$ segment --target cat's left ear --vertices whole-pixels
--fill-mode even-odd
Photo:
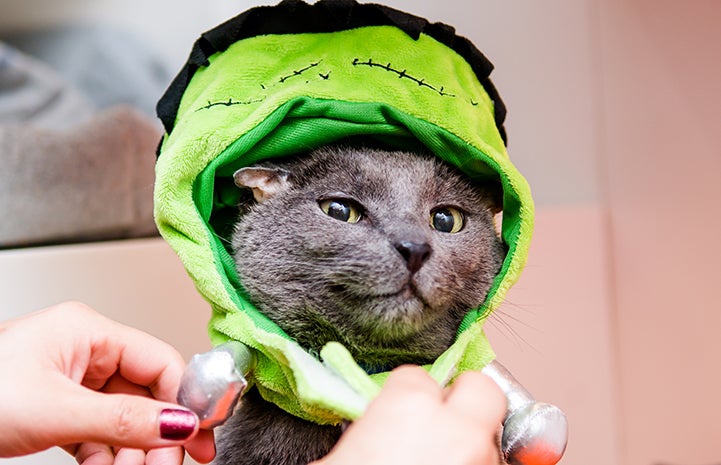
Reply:
[[[235,172],[233,176],[236,186],[251,189],[255,200],[260,203],[270,198],[276,194],[286,189],[290,186],[289,177],[290,173],[286,170],[275,168],[255,167],[242,168]]]

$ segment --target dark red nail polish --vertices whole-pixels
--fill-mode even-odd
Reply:
[[[198,421],[196,415],[187,410],[177,409],[163,409],[160,414],[159,421],[161,438],[168,440],[180,440],[187,439],[195,430]]]

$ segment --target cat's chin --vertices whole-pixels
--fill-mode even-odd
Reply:
[[[419,302],[424,303],[423,299],[419,294],[414,285],[410,283],[406,283],[397,291],[388,293],[384,293],[373,296],[378,298],[385,299],[402,301],[409,301],[414,300]]]
[[[431,308],[421,294],[411,284],[407,284],[398,291],[394,293],[366,297],[364,314],[367,315],[370,326],[376,327],[383,335],[404,336],[415,333],[423,329],[436,319],[438,313]]]

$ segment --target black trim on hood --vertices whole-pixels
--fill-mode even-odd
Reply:
[[[310,5],[301,0],[283,0],[278,5],[255,7],[202,34],[193,47],[188,60],[159,101],[156,110],[168,134],[172,131],[182,97],[192,77],[199,68],[209,64],[208,58],[218,52],[224,51],[235,42],[259,35],[336,32],[367,26],[391,25],[397,27],[414,39],[424,33],[455,51],[467,61],[494,103],[495,122],[503,141],[507,144],[506,132],[503,125],[507,109],[489,78],[493,65],[469,40],[455,34],[454,27],[441,23],[431,23],[425,19],[378,4],[361,4],[354,0],[322,0]]]

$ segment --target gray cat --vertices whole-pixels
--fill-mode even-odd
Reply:
[[[341,341],[368,372],[385,371],[404,363],[423,364],[430,363],[452,344],[465,311],[482,304],[507,251],[494,228],[494,215],[501,210],[501,186],[471,184],[464,176],[432,155],[389,151],[372,148],[326,147],[294,161],[241,169],[234,176],[237,185],[248,190],[248,201],[243,203],[232,241],[239,276],[252,302],[311,353],[317,353],[327,341]],[[218,434],[218,465],[285,465],[306,464],[325,455],[340,437],[341,427],[317,425],[297,418],[264,401],[254,389],[244,395],[240,407]]]

